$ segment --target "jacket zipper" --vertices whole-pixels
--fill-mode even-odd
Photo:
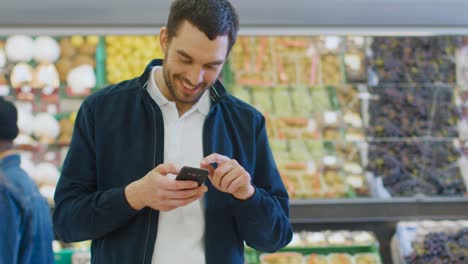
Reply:
[[[144,252],[143,261],[142,263],[145,264],[146,260],[147,250],[148,240],[149,242],[150,231],[151,225],[152,209],[150,209],[148,214],[148,218],[147,237],[145,243],[145,248]],[[157,129],[156,126],[156,114],[153,108],[150,103],[149,105],[151,109],[153,116],[153,123],[155,134]],[[153,161],[153,165],[156,165],[156,161],[157,147],[156,140],[154,140],[154,146]],[[143,84],[143,89],[146,89],[147,83],[146,81],[144,85]],[[146,95],[146,92],[145,94],[145,98],[148,99]]]

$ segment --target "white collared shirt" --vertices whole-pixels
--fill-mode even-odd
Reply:
[[[210,109],[210,103],[209,91],[205,91],[199,101],[189,110],[180,117],[179,116],[175,103],[170,101],[162,94],[155,81],[155,74],[156,70],[162,70],[162,67],[154,67],[151,72],[148,82],[147,89],[150,95],[160,108],[164,119],[164,164],[172,163],[179,167],[186,166],[199,167],[203,154],[202,133],[204,120]],[[204,236],[205,232],[205,223],[203,198],[185,206],[177,208],[168,212],[160,212],[159,216],[157,236],[154,250],[152,258],[152,264],[205,264]],[[168,175],[168,177],[175,177],[175,175]]]

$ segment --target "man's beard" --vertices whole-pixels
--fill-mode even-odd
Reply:
[[[196,97],[190,100],[184,100],[183,98],[179,98],[176,93],[175,84],[176,81],[182,80],[182,78],[178,75],[171,75],[175,78],[173,79],[170,78],[171,74],[167,66],[166,68],[163,61],[163,78],[165,83],[168,90],[175,102],[179,102],[185,104],[193,104],[197,102],[201,97],[206,89],[214,84],[214,82],[208,85],[204,85],[207,83],[202,83],[204,86],[201,93]]]

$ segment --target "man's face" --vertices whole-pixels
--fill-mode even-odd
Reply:
[[[219,76],[227,55],[228,49],[228,36],[220,36],[213,40],[209,40],[205,34],[190,23],[185,21],[180,25],[175,36],[169,41],[166,29],[161,30],[161,45],[165,55],[163,66],[163,75],[166,86],[172,100],[177,103],[193,105],[198,101],[205,90],[210,88]]]

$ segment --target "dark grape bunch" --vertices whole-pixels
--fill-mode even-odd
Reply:
[[[408,256],[405,259],[408,264],[461,264],[468,263],[468,228],[463,228],[458,233],[451,235],[444,233],[430,233],[425,236],[423,242],[413,242],[413,247],[414,251]]]
[[[374,175],[382,177],[383,183],[392,196],[413,196],[419,194],[430,196],[440,195],[445,196],[452,196],[463,195],[466,191],[461,172],[457,162],[460,155],[459,151],[449,142],[420,142],[403,141],[399,142],[375,142],[370,145],[369,154],[372,158],[369,163],[368,170],[372,171]]]
[[[370,101],[370,125],[367,130],[367,134],[372,137],[379,138],[435,137],[439,138],[458,137],[457,119],[461,116],[454,102],[453,87],[442,85],[418,85],[414,84],[404,85],[392,85],[368,87],[374,99]]]
[[[461,44],[461,38],[457,37],[439,36],[441,37],[422,37],[418,38],[410,37],[375,37],[371,46],[372,56],[368,58],[368,68],[377,74],[380,83],[433,83],[437,82],[450,83],[455,83],[456,80],[454,59],[456,50]]]

